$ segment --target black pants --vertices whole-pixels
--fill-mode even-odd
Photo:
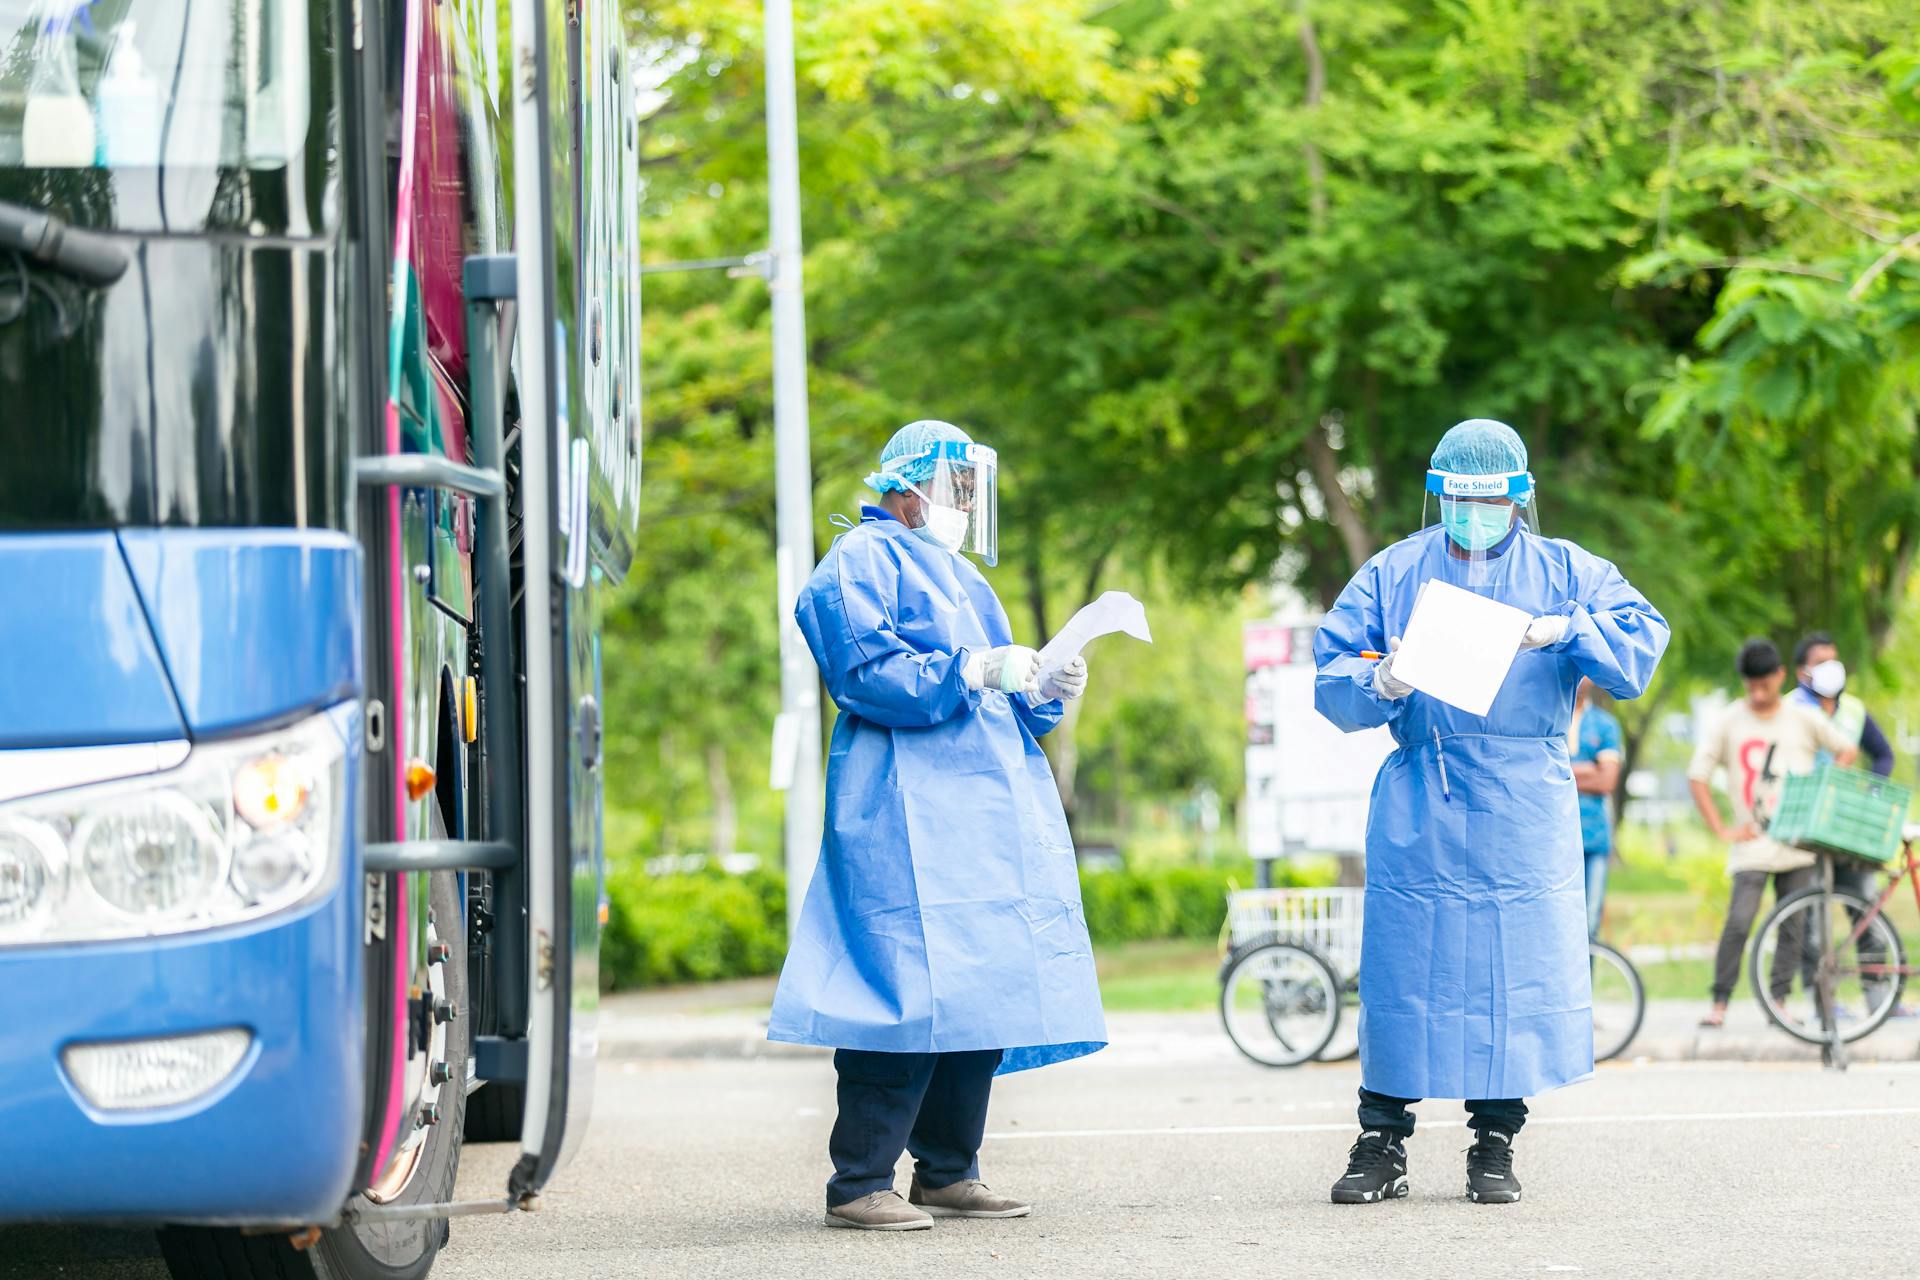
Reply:
[[[1359,1091],[1358,1119],[1363,1130],[1380,1129],[1404,1139],[1413,1133],[1416,1117],[1407,1109],[1421,1099],[1402,1099],[1374,1092],[1363,1087]],[[1476,1130],[1487,1128],[1497,1129],[1509,1135],[1517,1134],[1524,1125],[1528,1110],[1524,1099],[1468,1100],[1463,1104],[1468,1112],[1470,1126]]]
[[[936,1189],[978,1176],[977,1154],[984,1134],[992,1078],[1003,1056],[1000,1050],[948,1053],[890,1053],[842,1049],[835,1052],[838,1112],[828,1148],[836,1171],[827,1186],[827,1206],[834,1207],[894,1186],[895,1165],[903,1151],[911,1150],[916,1160],[916,1175],[923,1186]]]
[[[1811,867],[1782,872],[1735,872],[1728,912],[1717,947],[1711,997],[1715,1004],[1727,1003],[1736,985],[1746,945],[1769,878],[1773,881],[1775,902],[1813,883],[1816,873]],[[1800,965],[1802,946],[1797,925],[1790,927],[1794,937],[1782,936],[1777,945],[1769,975],[1769,988],[1776,999],[1785,999],[1791,988],[1794,972]]]

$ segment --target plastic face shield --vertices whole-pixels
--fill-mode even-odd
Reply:
[[[964,513],[967,527],[957,550],[976,555],[989,566],[997,565],[997,454],[992,448],[971,442],[947,441],[936,444],[920,457],[932,456],[934,464],[931,477],[915,488],[921,497],[932,505]]]
[[[1431,470],[1427,474],[1422,527],[1440,524],[1446,537],[1448,580],[1473,590],[1493,583],[1504,566],[1503,556],[1522,535],[1539,535],[1537,496],[1530,472],[1467,475]]]

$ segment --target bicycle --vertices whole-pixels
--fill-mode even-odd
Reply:
[[[1220,1016],[1229,1039],[1244,1056],[1267,1067],[1289,1067],[1350,1057],[1358,1052],[1357,1042],[1330,1051],[1347,1006],[1358,1007],[1358,978],[1364,890],[1355,888],[1249,890],[1230,894],[1226,933],[1231,943],[1221,971]],[[1621,1055],[1636,1036],[1645,1017],[1645,987],[1637,970],[1623,953],[1597,940],[1589,940],[1596,1063]]]
[[[1640,973],[1623,952],[1594,938],[1589,938],[1589,947],[1595,1063],[1604,1062],[1622,1055],[1638,1034],[1646,1013],[1645,987]]]
[[[1357,1054],[1357,1044],[1339,1054],[1328,1055],[1346,1003],[1357,1003],[1360,932],[1364,889],[1332,887],[1315,889],[1263,889],[1231,893],[1225,931],[1231,942],[1221,972],[1220,1011],[1229,1038],[1247,1058],[1266,1066],[1285,1067]]]
[[[1827,1065],[1845,1069],[1846,1047],[1880,1029],[1898,1006],[1907,978],[1920,972],[1920,967],[1907,964],[1904,942],[1885,912],[1904,879],[1911,884],[1916,904],[1920,907],[1920,858],[1913,847],[1920,838],[1920,824],[1904,824],[1900,833],[1900,852],[1882,891],[1870,901],[1833,883],[1836,857],[1857,857],[1880,868],[1891,862],[1816,845],[1821,883],[1796,891],[1779,901],[1763,923],[1751,955],[1749,976],[1763,1011],[1778,1027],[1803,1042],[1820,1045]],[[1795,1017],[1788,1008],[1794,982],[1809,952],[1813,961],[1813,1023]]]

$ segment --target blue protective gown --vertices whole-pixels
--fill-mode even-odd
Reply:
[[[768,1032],[772,1040],[884,1052],[938,1052],[1005,1049],[1000,1074],[1092,1053],[1107,1041],[1071,840],[1051,770],[1037,742],[1064,713],[1060,701],[1033,707],[1024,695],[969,690],[962,673],[969,654],[1012,642],[1007,616],[988,583],[969,560],[924,541],[896,520],[870,509],[866,520],[839,539],[801,592],[795,615],[840,714],[827,763],[825,828],[821,854],[778,986]]]
[[[1468,583],[1443,531],[1434,527],[1379,552],[1351,580],[1315,636],[1316,708],[1345,731],[1387,724],[1399,746],[1382,765],[1373,785],[1367,836],[1367,875],[1360,983],[1360,1044],[1364,1087],[1397,1098],[1518,1099],[1584,1078],[1593,1071],[1590,980],[1580,827],[1567,743],[1574,692],[1583,675],[1619,699],[1643,692],[1670,638],[1666,621],[1611,565],[1575,545],[1522,531]],[[1474,716],[1417,691],[1399,700],[1383,700],[1372,691],[1373,661],[1357,656],[1405,633],[1421,583],[1437,576],[1535,614],[1568,617],[1566,636],[1555,646],[1519,653],[1487,716]]]

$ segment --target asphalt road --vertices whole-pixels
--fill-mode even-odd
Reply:
[[[1603,1067],[1595,1081],[1540,1099],[1516,1150],[1526,1198],[1517,1206],[1476,1206],[1463,1200],[1465,1134],[1457,1104],[1426,1103],[1410,1149],[1412,1198],[1378,1206],[1332,1206],[1326,1198],[1352,1136],[1353,1065],[1274,1073],[1186,1041],[1134,1045],[999,1083],[982,1164],[989,1183],[1037,1202],[1030,1220],[940,1223],[933,1231],[887,1236],[824,1229],[820,1221],[833,1076],[825,1059],[612,1061],[602,1064],[592,1138],[531,1215],[458,1220],[435,1280],[770,1276],[802,1280],[836,1277],[1407,1276],[1910,1276],[1920,1203],[1920,1064],[1859,1065],[1842,1077],[1800,1064],[1631,1064]],[[40,1230],[0,1232],[0,1272],[39,1277],[150,1277],[162,1274],[137,1235]],[[511,1151],[471,1148],[460,1178],[462,1196],[493,1196],[503,1185]]]

